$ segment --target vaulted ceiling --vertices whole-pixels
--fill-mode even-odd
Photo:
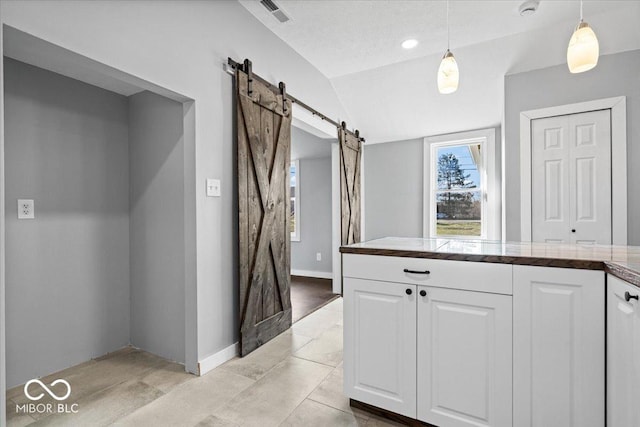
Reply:
[[[536,13],[530,16],[520,16],[518,9],[522,1],[470,1],[454,0],[450,2],[451,46],[460,67],[460,89],[452,95],[439,95],[436,86],[436,74],[440,59],[446,47],[446,1],[365,0],[274,0],[292,20],[281,24],[256,0],[239,0],[241,4],[266,26],[330,79],[341,101],[354,123],[349,123],[350,127],[359,127],[369,142],[384,142],[497,125],[502,119],[504,75],[561,64],[566,61],[566,46],[579,17],[579,1],[542,0]],[[601,55],[640,48],[640,1],[584,1],[584,16],[598,34]],[[414,50],[401,49],[401,41],[413,37],[420,42]]]

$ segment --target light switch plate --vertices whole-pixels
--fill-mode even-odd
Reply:
[[[219,179],[212,179],[210,178],[206,180],[206,193],[207,197],[220,197],[221,195],[221,184]]]
[[[35,219],[34,204],[34,200],[30,199],[18,199],[17,201],[18,215],[18,219]]]

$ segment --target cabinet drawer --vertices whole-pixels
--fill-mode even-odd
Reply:
[[[412,258],[385,256],[349,254],[343,254],[343,276],[348,277],[447,288],[478,291],[512,295],[512,265],[504,264]],[[420,272],[430,272],[427,274],[405,272],[405,270]]]

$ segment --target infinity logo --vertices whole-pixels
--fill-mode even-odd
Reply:
[[[69,383],[65,380],[61,379],[56,380],[50,384],[51,388],[59,384],[64,384],[67,388],[67,392],[61,397],[57,395],[41,381],[37,379],[33,379],[26,383],[24,387],[24,393],[26,397],[33,401],[40,400],[44,395],[44,393],[40,393],[40,394],[34,397],[29,393],[28,389],[31,384],[36,383],[40,385],[44,391],[46,391],[50,396],[56,400],[61,401],[66,399],[70,396],[71,392],[71,388]]]

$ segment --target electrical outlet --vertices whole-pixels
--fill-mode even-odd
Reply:
[[[209,197],[220,197],[221,193],[221,185],[220,181],[221,180],[208,178],[207,180],[206,178],[206,195]]]
[[[321,261],[322,260],[322,256],[320,252],[319,251],[316,255],[316,259],[317,261]]]
[[[30,199],[18,199],[17,203],[18,207],[18,219],[35,219],[34,204],[34,200]]]

